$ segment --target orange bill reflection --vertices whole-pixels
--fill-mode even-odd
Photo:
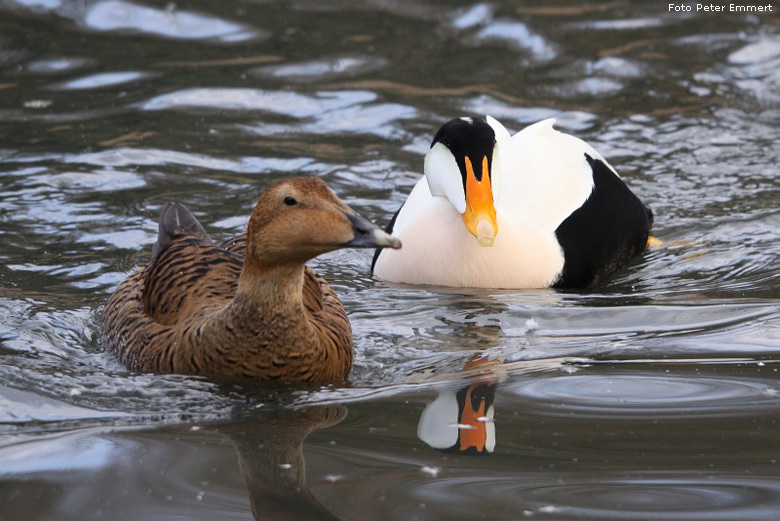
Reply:
[[[418,437],[429,446],[449,453],[468,454],[488,454],[494,451],[496,439],[493,402],[498,378],[490,373],[475,376],[470,384],[457,390],[449,389],[441,391],[436,399],[425,407],[418,424]],[[474,355],[464,366],[464,370],[479,370],[480,366],[489,367],[499,361],[489,359],[481,355]]]

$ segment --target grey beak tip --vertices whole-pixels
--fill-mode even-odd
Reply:
[[[399,239],[390,235],[363,217],[355,213],[347,215],[353,225],[354,239],[345,245],[353,247],[373,247],[398,249],[402,247]]]

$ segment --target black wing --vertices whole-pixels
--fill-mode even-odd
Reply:
[[[604,162],[584,154],[592,169],[594,182],[593,192],[584,204],[563,221],[556,231],[557,238],[563,249],[565,260],[563,271],[559,279],[553,286],[558,288],[589,287],[597,285],[646,249],[649,232],[653,221],[652,212]]]

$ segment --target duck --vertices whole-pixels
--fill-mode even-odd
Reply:
[[[109,297],[103,311],[100,334],[103,345],[131,370],[143,372],[210,375],[291,382],[321,382],[347,379],[353,361],[352,330],[343,305],[327,281],[304,263],[321,254],[343,248],[400,248],[401,242],[355,212],[336,196],[320,178],[303,177],[283,180],[270,185],[258,199],[245,233],[217,244],[212,240],[197,219],[180,203],[167,203],[160,213],[158,236],[149,262],[129,275]]]
[[[587,288],[597,286],[647,250],[654,214],[631,190],[604,157],[583,140],[554,129],[555,119],[548,119],[531,125],[513,135],[495,117],[459,117],[446,122],[436,133],[424,161],[424,173],[385,229],[404,242],[403,250],[376,250],[372,263],[373,275],[388,282],[440,286],[509,289],[553,288]]]

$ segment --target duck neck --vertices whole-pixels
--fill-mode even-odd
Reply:
[[[236,297],[237,302],[255,312],[282,314],[292,317],[300,316],[304,320],[304,307],[302,297],[305,265],[296,263],[286,264],[267,264],[245,257],[245,263],[240,276]]]

